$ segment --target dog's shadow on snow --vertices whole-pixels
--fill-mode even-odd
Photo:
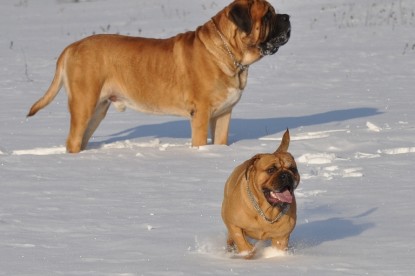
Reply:
[[[365,107],[361,108],[356,108],[332,111],[297,117],[282,117],[251,119],[246,119],[232,118],[230,129],[229,142],[234,143],[241,140],[254,139],[258,139],[264,136],[276,134],[288,128],[293,129],[303,126],[317,125],[331,122],[344,121],[357,118],[373,116],[383,113],[374,108]],[[174,138],[186,138],[190,139],[191,135],[190,124],[188,120],[180,120],[157,124],[141,125],[107,136],[108,138],[101,142],[106,144],[120,141],[131,140],[142,137],[146,137],[163,138],[167,137]]]
[[[323,220],[319,220],[305,223],[297,223],[291,238],[292,246],[297,250],[299,250],[317,246],[323,243],[347,238],[357,236],[369,229],[375,227],[375,223],[369,222],[359,223],[355,221],[368,216],[377,210],[377,208],[373,208],[356,216],[349,218],[344,218],[336,217]]]

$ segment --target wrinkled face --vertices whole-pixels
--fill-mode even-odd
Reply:
[[[291,26],[288,14],[277,14],[275,10],[267,1],[261,0],[240,0],[234,2],[229,13],[230,18],[238,28],[241,33],[241,40],[250,47],[255,48],[260,56],[271,55],[275,54],[278,51],[279,47],[287,43],[291,34]]]
[[[290,37],[291,33],[291,25],[289,20],[289,16],[285,14],[276,14],[271,6],[268,11],[262,19],[262,25],[261,38],[263,39],[259,45],[260,50],[262,56],[275,54],[278,50],[280,46],[282,46],[287,43]]]
[[[272,206],[282,203],[292,203],[294,196],[294,191],[299,184],[300,178],[295,161],[291,154],[287,152],[282,152],[275,154],[261,154],[254,162],[251,173],[251,177],[254,176],[254,184],[258,193],[262,193],[267,201]]]

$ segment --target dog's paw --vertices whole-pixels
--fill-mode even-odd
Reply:
[[[231,244],[227,244],[226,249],[227,252],[230,253],[235,253],[237,252],[237,248],[235,244],[233,243]]]
[[[252,251],[246,251],[241,253],[241,254],[243,253],[245,261],[246,260],[252,260],[255,256],[255,250],[250,250]]]
[[[250,260],[254,258],[255,256],[255,250],[251,250],[249,251],[243,251],[239,252],[235,251],[235,255],[234,253],[233,258],[242,258],[248,260]]]

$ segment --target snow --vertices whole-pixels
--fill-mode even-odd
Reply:
[[[415,152],[414,78],[415,74],[415,2],[411,0],[317,0],[311,1],[289,0],[271,1],[278,10],[291,15],[293,37],[275,56],[265,58],[251,67],[247,87],[233,113],[229,146],[205,146],[198,149],[190,148],[190,125],[184,118],[147,115],[128,110],[119,114],[113,107],[95,134],[87,150],[77,155],[66,154],[64,148],[69,122],[65,93],[61,92],[52,104],[31,119],[24,118],[31,104],[42,95],[52,79],[57,57],[67,44],[94,33],[116,33],[156,37],[167,37],[182,31],[195,29],[229,2],[220,0],[149,0],[133,1],[7,0],[0,3],[0,275],[269,275],[411,275],[414,269],[415,239],[415,191],[413,187]],[[225,252],[226,231],[220,215],[224,183],[234,167],[257,153],[275,151],[287,126],[292,136],[290,151],[296,158],[302,179],[296,193],[298,204],[298,220],[287,253],[276,252],[265,242],[257,242],[258,256],[250,261]]]

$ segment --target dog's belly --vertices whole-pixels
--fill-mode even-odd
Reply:
[[[100,97],[101,100],[110,100],[114,105],[117,110],[121,112],[128,108],[141,112],[161,115],[166,114],[187,117],[189,117],[190,113],[186,107],[184,102],[180,102],[174,99],[159,101],[151,99],[151,97],[145,96],[140,97],[136,95],[129,93],[131,91],[126,91],[119,86],[113,83],[107,83],[102,89]],[[216,117],[232,110],[233,106],[240,100],[243,90],[235,88],[228,88],[226,96],[216,100],[213,104],[212,116]]]
[[[144,97],[133,96],[125,91],[114,85],[107,85],[102,89],[100,99],[103,100],[107,100],[111,101],[117,110],[121,112],[125,110],[127,107],[136,111],[152,114],[160,115],[167,114],[181,116],[189,116],[184,107],[173,103],[168,101],[161,102],[153,101],[151,99]]]
[[[188,115],[184,110],[180,108],[173,105],[167,106],[166,105],[162,106],[155,104],[147,103],[139,101],[135,101],[124,97],[113,103],[114,104],[118,110],[117,105],[124,105],[124,106],[140,112],[153,114],[160,115],[167,114],[171,115],[184,116]]]

